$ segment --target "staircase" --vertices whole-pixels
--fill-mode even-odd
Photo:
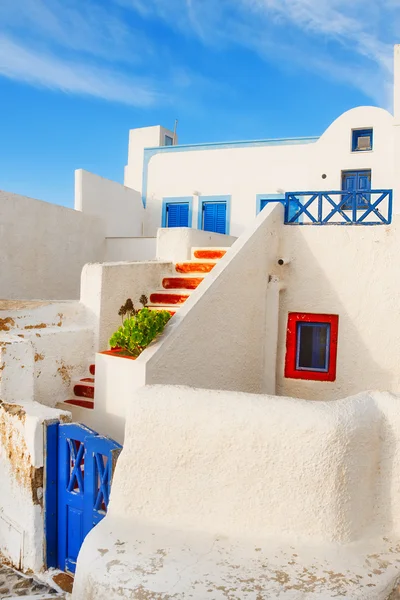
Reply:
[[[173,316],[182,304],[188,299],[190,295],[200,284],[206,275],[214,268],[216,264],[225,254],[227,250],[226,248],[192,248],[192,259],[175,265],[176,275],[163,278],[162,283],[162,289],[154,292],[150,294],[148,308],[152,310],[168,310]]]
[[[93,409],[94,407],[95,365],[91,364],[89,367],[87,376],[76,381],[72,382],[73,398],[64,401],[65,404],[82,407],[80,408]]]
[[[162,289],[150,293],[148,308],[152,310],[168,310],[173,316],[189,297],[192,292],[200,285],[204,278],[215,266],[218,261],[226,254],[227,248],[192,248],[191,253],[192,259],[175,265],[176,275],[162,278]],[[95,377],[95,364],[90,364],[88,375],[72,383],[72,393],[70,399],[58,404],[59,408],[68,409],[67,405],[90,409],[94,409]]]

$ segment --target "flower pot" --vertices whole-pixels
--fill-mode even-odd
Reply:
[[[109,350],[103,351],[99,353],[102,354],[108,355],[125,358],[127,359],[136,360],[137,357],[132,356],[125,354],[123,349],[118,347],[116,347]]]

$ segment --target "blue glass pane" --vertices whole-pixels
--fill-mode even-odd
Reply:
[[[310,370],[327,371],[329,362],[329,344],[330,324],[303,323],[299,323],[297,334],[297,360],[296,368],[300,370]]]

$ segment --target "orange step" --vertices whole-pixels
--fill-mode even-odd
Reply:
[[[76,384],[73,389],[74,391],[74,395],[79,397],[86,398],[94,399],[94,387],[90,385],[80,384]]]
[[[157,305],[164,304],[171,305],[182,304],[188,299],[189,295],[184,293],[180,294],[181,293],[158,292],[150,294],[150,302]]]
[[[226,254],[226,250],[219,250],[206,249],[202,250],[195,250],[194,253],[194,257],[198,259],[200,259],[217,260],[221,258]]]
[[[209,273],[214,267],[216,263],[204,262],[196,262],[198,261],[191,262],[187,261],[189,262],[177,263],[175,266],[176,271],[179,273]]]
[[[203,277],[168,277],[164,278],[162,284],[165,289],[190,289],[192,290],[197,288],[203,280]]]

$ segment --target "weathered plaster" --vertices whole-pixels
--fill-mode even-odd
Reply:
[[[194,598],[203,600],[206,595],[216,599],[235,598],[255,600],[268,597],[306,598],[309,594],[322,599],[340,596],[367,599],[386,598],[399,575],[400,557],[400,500],[398,496],[398,483],[400,476],[400,435],[399,398],[388,393],[370,392],[333,402],[315,402],[279,397],[165,386],[147,386],[133,395],[127,418],[125,444],[116,467],[108,515],[86,539],[79,557],[73,600],[115,598]]]
[[[1,486],[0,507],[0,551],[17,569],[38,571],[43,567],[44,555],[43,477],[45,455],[44,446],[44,430],[46,422],[58,419],[65,421],[69,418],[68,414],[53,410],[33,402],[7,403],[0,400],[0,476]]]

